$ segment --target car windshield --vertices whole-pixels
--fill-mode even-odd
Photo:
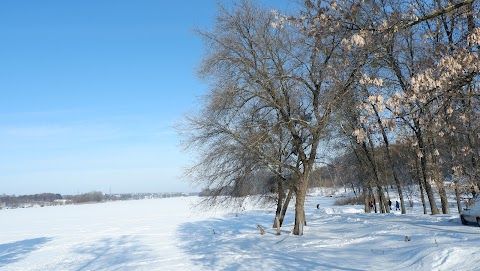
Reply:
[[[465,201],[465,208],[468,209],[474,206],[480,206],[480,198],[466,198]]]

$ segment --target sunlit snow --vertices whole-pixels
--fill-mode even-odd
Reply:
[[[280,237],[271,227],[274,216],[273,209],[248,209],[239,213],[231,212],[201,213],[190,208],[198,197],[186,197],[133,201],[113,202],[98,204],[0,210],[0,270],[180,270],[460,270],[478,270],[480,261],[480,228],[475,225],[462,225],[453,206],[450,215],[423,215],[420,204],[408,209],[408,214],[364,214],[362,206],[332,206],[335,198],[310,195],[307,199],[306,207],[307,225],[303,236],[290,235],[293,224],[293,210],[288,213]],[[261,235],[256,227],[257,223],[267,230],[267,234]],[[406,242],[406,235],[412,240]]]

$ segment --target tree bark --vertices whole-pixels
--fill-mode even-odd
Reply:
[[[427,168],[426,151],[426,147],[423,140],[423,136],[421,132],[420,124],[419,124],[418,120],[415,120],[416,128],[417,126],[416,137],[417,139],[419,152],[421,153],[421,157],[420,157],[423,182],[425,190],[427,194],[430,206],[431,212],[432,215],[439,214],[439,211],[436,204],[433,192],[433,190],[430,184],[427,179]]]
[[[394,180],[397,190],[401,205],[401,210],[402,214],[406,214],[406,212],[403,194],[401,184],[397,174],[395,164],[391,155],[389,141],[379,114],[375,106],[372,106],[375,112],[377,120],[377,122],[380,128],[385,145],[388,162],[394,178]]]
[[[461,201],[460,198],[460,194],[458,188],[458,181],[456,180],[455,179],[454,184],[455,187],[454,187],[456,199],[458,212],[459,212],[459,214],[462,209]]]
[[[442,182],[438,183],[439,192],[442,206],[442,213],[444,214],[448,214],[450,213],[448,205],[448,200],[445,187],[444,186]]]
[[[368,138],[368,140],[370,147],[371,151],[370,152],[365,142],[364,141],[362,145],[363,147],[367,157],[372,167],[375,179],[375,185],[377,189],[379,204],[380,212],[385,214],[386,210],[385,205],[386,203],[385,198],[379,177],[378,170],[375,159],[374,147],[373,142],[369,134]],[[377,214],[377,207],[375,203],[375,211]]]
[[[441,202],[442,213],[445,214],[449,214],[450,212],[449,213],[448,201],[445,187],[440,175],[439,162],[435,153],[436,145],[431,133],[429,133],[429,140],[431,148],[430,149],[430,153],[432,164],[432,169],[433,173],[432,176],[434,177],[434,181],[437,185]]]
[[[295,221],[293,233],[295,235],[303,235],[303,230],[306,223],[305,212],[304,207],[307,189],[308,187],[309,172],[304,172],[303,176],[299,176],[299,180],[295,186],[295,194],[296,198],[295,209]]]
[[[275,223],[273,223],[277,225],[276,229],[276,233],[277,235],[281,235],[280,224],[278,220],[279,218],[277,215],[275,218]]]
[[[377,191],[379,199],[379,205],[381,213],[389,213],[390,211],[388,207],[387,209],[388,204],[386,200],[383,187],[379,184],[377,184]]]
[[[418,161],[418,158],[415,154],[415,163],[417,174],[417,179],[418,181],[421,198],[422,205],[424,214],[427,214],[427,210],[423,185],[422,173],[421,172]]]
[[[293,187],[291,187],[285,199],[279,219],[280,227],[284,224],[283,223],[290,201],[293,196],[293,191],[294,191]]]
[[[276,228],[280,226],[279,222],[279,218],[281,214],[283,201],[284,193],[283,189],[283,185],[282,181],[284,180],[277,180],[278,197],[277,204],[276,213],[274,221],[272,228]]]

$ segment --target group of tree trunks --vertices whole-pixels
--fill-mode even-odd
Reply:
[[[385,186],[394,186],[401,204],[401,212],[406,213],[405,187],[419,186],[425,214],[427,210],[426,195],[431,214],[437,214],[436,194],[440,197],[443,213],[449,212],[444,179],[478,186],[479,132],[479,50],[480,38],[478,1],[412,1],[384,0],[304,1],[302,5],[291,4],[289,11],[279,12],[244,0],[228,6],[220,6],[213,29],[196,31],[205,41],[206,52],[198,73],[209,85],[209,92],[205,96],[200,111],[188,116],[178,130],[184,138],[184,146],[197,152],[198,160],[187,172],[190,178],[210,191],[206,201],[209,205],[225,203],[240,206],[244,195],[254,193],[272,197],[277,204],[274,227],[281,225],[290,200],[295,200],[295,214],[294,235],[302,235],[305,223],[305,200],[312,173],[328,161],[336,168],[346,159],[358,174],[348,177],[346,172],[335,170],[335,177],[361,185],[367,212],[372,197],[379,201],[380,212],[389,212]]]

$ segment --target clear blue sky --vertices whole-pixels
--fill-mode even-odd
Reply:
[[[47,192],[70,194],[89,192],[95,190],[106,192],[152,192],[197,191],[181,178],[183,168],[190,162],[192,155],[182,152],[173,125],[186,112],[194,108],[198,97],[204,93],[206,88],[196,77],[195,68],[199,63],[203,52],[202,41],[191,32],[195,26],[211,26],[216,12],[216,1],[100,0],[65,1],[61,0],[1,0],[0,5],[0,194],[29,194]]]

